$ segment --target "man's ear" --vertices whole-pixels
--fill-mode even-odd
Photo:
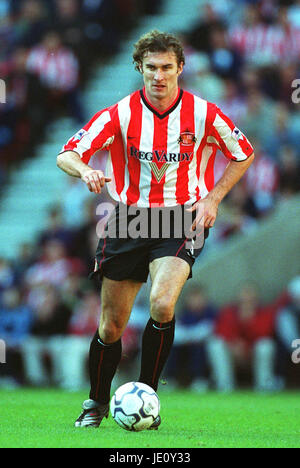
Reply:
[[[178,76],[181,75],[182,71],[183,73],[183,62],[182,62],[178,65],[178,69],[177,72]]]
[[[138,67],[141,74],[143,74],[143,66],[141,62]]]

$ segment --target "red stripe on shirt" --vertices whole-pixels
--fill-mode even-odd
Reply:
[[[214,187],[214,167],[217,150],[218,149],[216,145],[212,145],[212,153],[210,157],[209,158],[206,169],[204,179],[205,185],[208,191],[210,192]]]
[[[120,122],[118,108],[118,104],[117,104],[109,109],[110,115],[113,122],[114,133],[115,137],[114,141],[110,149],[111,159],[113,172],[115,180],[116,193],[120,196],[120,195],[124,187],[125,181],[125,165],[126,165],[124,145],[120,128]]]
[[[142,111],[143,113],[142,105],[139,93],[134,93],[132,96],[130,101],[131,117],[127,133],[127,157],[128,161],[129,181],[129,187],[126,194],[127,198],[127,204],[132,205],[136,203],[140,197],[140,192],[139,187],[141,168],[141,164],[139,160],[131,155],[131,146],[134,145],[138,148],[140,147],[141,134],[142,128]],[[133,135],[139,135],[134,140],[130,138]]]
[[[184,93],[182,99],[182,105],[180,113],[180,134],[186,132],[191,133],[195,136],[195,129],[194,106],[195,104],[193,95],[189,93]],[[176,195],[176,199],[178,204],[183,204],[187,202],[190,198],[189,193],[189,182],[188,173],[191,160],[189,161],[185,160],[180,162],[177,172]],[[189,153],[194,152],[195,143],[193,141],[191,145],[185,145],[181,141],[180,148],[180,154]]]
[[[217,140],[219,144],[221,150],[224,155],[227,159],[233,160],[237,160],[237,159],[228,149],[224,141],[217,130],[214,127],[212,134]]]
[[[207,113],[205,123],[205,132],[202,140],[197,152],[197,165],[196,174],[198,181],[200,178],[200,169],[202,157],[203,150],[207,143],[207,138],[211,133],[212,125],[215,119],[216,113],[216,105],[209,102],[207,104]],[[198,200],[200,197],[200,193],[199,184],[196,189],[196,196]]]

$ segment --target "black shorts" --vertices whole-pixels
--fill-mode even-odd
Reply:
[[[100,238],[96,253],[94,272],[90,273],[90,279],[97,275],[118,281],[129,279],[139,282],[146,282],[149,274],[149,264],[155,259],[168,256],[178,257],[186,261],[190,266],[190,274],[188,278],[192,278],[192,267],[196,259],[203,250],[205,240],[208,236],[208,230],[204,231],[201,241],[189,238],[186,234],[187,230],[182,217],[185,208],[181,206],[169,208],[135,208],[135,215],[131,213],[126,205],[118,204],[106,223],[105,231]],[[191,225],[194,214],[190,214],[190,220],[185,220],[185,224]],[[159,216],[157,211],[154,216],[155,222],[151,216],[153,210],[160,210]],[[171,222],[163,222],[162,215]],[[132,225],[136,228],[133,234]]]

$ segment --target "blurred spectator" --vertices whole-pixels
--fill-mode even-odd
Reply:
[[[206,2],[202,8],[199,4],[199,10],[198,17],[195,23],[186,34],[188,41],[193,48],[200,51],[204,52],[209,53],[211,49],[211,33],[214,28],[218,27],[223,26],[223,22],[219,16],[215,7],[216,6]]]
[[[33,318],[30,308],[23,303],[19,292],[16,288],[10,287],[4,292],[0,304],[0,338],[5,341],[6,347],[6,363],[0,365],[0,384],[11,385],[18,385],[24,383],[23,379],[22,358],[21,360],[20,348],[23,342],[29,335]]]
[[[292,111],[295,110],[295,105],[292,100],[291,95],[291,88],[293,81],[300,78],[299,61],[290,62],[284,66],[277,69],[279,73],[278,85],[277,90],[278,91],[275,97]],[[267,87],[270,87],[270,83],[272,82],[270,77],[265,89],[267,90]],[[274,70],[272,70],[273,76],[274,78]]]
[[[299,49],[298,32],[292,27],[288,21],[286,8],[280,8],[277,14],[277,21],[270,24],[266,23],[261,16],[261,12],[255,4],[245,6],[244,20],[240,25],[233,28],[230,32],[231,46],[243,56],[248,63],[257,66],[274,66],[280,63],[287,63],[292,59],[296,59],[299,53]]]
[[[47,224],[44,229],[40,234],[38,240],[38,245],[43,246],[48,242],[52,240],[57,240],[64,244],[64,246],[67,251],[74,236],[74,234],[70,227],[65,225],[65,221],[63,215],[61,206],[55,206],[49,210]]]
[[[3,292],[7,289],[13,286],[15,281],[15,273],[12,266],[9,261],[5,259],[0,257],[0,299]]]
[[[39,0],[25,0],[20,6],[18,18],[14,25],[14,29],[16,36],[16,43],[25,47],[32,47],[42,39],[45,30],[48,26],[48,22],[44,2]]]
[[[39,141],[42,130],[46,122],[45,110],[40,106],[46,95],[37,77],[26,69],[26,65],[28,53],[27,49],[19,46],[11,56],[9,64],[10,70],[6,80],[7,88],[7,102],[0,116],[0,125],[8,130],[10,137],[2,141],[4,149],[1,153],[5,161],[11,163],[19,158],[22,149],[31,147]],[[10,152],[8,153],[5,148],[9,143]],[[2,145],[0,141],[0,151]]]
[[[69,274],[76,272],[84,273],[84,269],[82,264],[78,258],[68,257],[64,244],[58,240],[50,240],[44,245],[41,258],[38,259],[27,271],[25,277],[26,284],[30,287],[41,284],[48,283],[58,287],[60,287],[67,278]]]
[[[87,291],[81,301],[77,303],[76,307],[74,308],[72,318],[70,322],[68,330],[70,334],[78,336],[93,336],[98,327],[100,315],[100,298],[99,293],[92,291]]]
[[[68,229],[72,228],[75,229],[82,225],[85,221],[85,211],[84,207],[87,202],[90,198],[90,193],[82,182],[83,180],[72,177],[67,177],[68,185],[64,188],[64,192],[63,197],[61,203],[62,214],[64,222]]]
[[[271,208],[273,208],[278,188],[279,176],[279,170],[277,165],[274,160],[260,149],[258,142],[255,142],[255,160],[253,164],[249,169],[245,175],[245,179],[244,180],[248,195],[251,197],[254,203],[256,211],[259,215],[263,215],[269,212]]]
[[[229,78],[233,79],[237,81],[239,80],[242,64],[242,59],[240,55],[237,51],[233,50],[229,44],[226,28],[222,27],[216,27],[211,30],[210,39],[210,46],[209,55],[211,63],[212,71],[218,75],[223,78]]]
[[[35,259],[35,254],[36,246],[28,243],[23,243],[20,247],[17,257],[13,265],[14,274],[15,274],[16,283],[21,290],[22,290],[24,277],[26,273],[30,266],[34,263]]]
[[[99,54],[108,55],[116,53],[119,48],[120,42],[120,34],[123,28],[122,24],[123,20],[116,0],[83,0],[83,13],[85,21],[85,35],[88,41],[89,48],[90,48]],[[126,18],[130,25],[130,14]]]
[[[1,0],[0,3],[0,18],[2,18],[6,16],[9,12],[9,1],[7,0]]]
[[[215,326],[215,338],[210,341],[209,350],[217,391],[232,391],[236,385],[236,371],[240,377],[250,372],[249,363],[253,366],[254,389],[258,391],[273,391],[281,389],[281,381],[274,375],[275,369],[276,347],[274,339],[275,327],[275,308],[260,305],[257,288],[251,284],[247,284],[241,290],[236,304],[224,307],[220,312]]]
[[[300,1],[298,0],[294,1],[296,2],[292,2],[287,11],[287,16],[289,21],[293,28],[300,29]]]
[[[159,10],[162,2],[160,1],[162,0],[143,0],[139,3],[141,3],[142,12],[147,15],[154,15],[159,13]],[[133,1],[131,0],[126,0],[124,3],[130,4],[131,3],[132,5]],[[117,0],[118,3],[122,2],[124,0]]]
[[[245,94],[247,94],[247,107],[246,112],[239,125],[242,128],[243,132],[258,141],[264,150],[266,142],[273,143],[274,139],[274,128],[272,124],[274,121],[275,105],[273,101],[268,98],[258,89],[257,78],[255,74],[249,70],[249,74],[243,81],[245,89]],[[269,148],[269,153],[273,156],[273,152]],[[274,144],[271,148],[274,149]]]
[[[49,111],[54,106],[67,107],[70,116],[74,117],[78,124],[84,123],[84,117],[78,90],[79,82],[79,64],[77,59],[72,50],[63,45],[60,35],[54,30],[44,35],[41,43],[32,49],[29,54],[27,64],[28,70],[38,76],[42,84],[48,90],[48,96],[46,104]]]
[[[84,46],[84,23],[81,11],[81,2],[78,0],[54,0],[54,19],[57,32],[60,34],[63,43],[82,57]]]
[[[71,315],[71,311],[67,305],[62,302],[58,289],[45,281],[35,291],[36,295],[35,302],[33,309],[34,315],[31,331],[31,336],[23,340],[22,347],[24,363],[25,376],[28,384],[37,385],[60,384],[63,378],[62,358],[63,354],[63,338],[67,333]],[[45,363],[45,358],[48,355],[51,359],[52,374],[50,378]]]
[[[300,192],[300,163],[297,157],[296,152],[294,148],[290,146],[286,146],[281,149],[279,156],[279,189],[281,196],[285,197],[289,197],[296,194]]]
[[[288,302],[283,307],[279,308],[276,319],[276,333],[280,346],[279,366],[281,374],[285,379],[287,375],[288,365],[291,361],[291,355],[293,351],[293,342],[300,339],[300,276],[295,276],[290,282],[288,286]]]
[[[225,79],[224,82],[224,90],[222,98],[220,103],[220,107],[225,115],[228,115],[236,125],[240,126],[244,116],[247,111],[247,104],[245,96],[242,94],[240,89],[235,80],[231,79]]]
[[[223,210],[216,228],[215,237],[216,235],[219,242],[229,237],[234,234],[241,233],[249,233],[249,231],[256,228],[257,224],[255,220],[260,214],[252,197],[250,196],[244,183],[240,181],[232,190],[224,202]]]
[[[83,261],[85,265],[88,265],[88,271],[92,271],[94,268],[94,260],[96,248],[99,240],[96,233],[97,218],[96,217],[96,201],[90,198],[86,202],[83,215],[86,221],[74,231],[74,240],[72,245],[74,253]]]
[[[209,340],[212,335],[217,314],[216,308],[208,299],[203,288],[199,285],[188,288],[185,299],[179,318],[177,320],[174,344],[168,364],[167,373],[170,384],[178,384],[177,378],[180,376],[178,370],[184,368],[185,378],[189,377],[191,388],[196,391],[204,391],[208,389],[209,383],[207,379],[207,372],[208,364],[207,349]]]
[[[85,290],[91,290],[91,285],[87,277],[77,272],[73,273],[70,273],[60,288],[60,292],[62,297],[63,302],[68,305],[71,310],[74,311],[78,304],[81,300]]]
[[[291,117],[288,108],[285,104],[281,103],[275,106],[273,110],[273,115],[269,123],[269,132],[265,132],[265,137],[261,136],[261,143],[265,149],[274,159],[278,159],[279,150],[282,146],[291,145],[298,149],[297,143],[299,140],[300,134],[300,130],[298,125],[296,129],[292,124]]]
[[[91,290],[87,290],[81,300],[77,302],[73,310],[73,314],[68,326],[68,335],[61,342],[62,353],[61,360],[61,366],[60,387],[70,391],[78,391],[86,387],[88,381],[87,374],[87,364],[89,347],[91,339],[98,327],[100,312],[100,299],[99,292],[95,292]]]
[[[204,99],[219,104],[224,93],[224,85],[222,79],[212,72],[210,62],[208,56],[204,54],[199,53],[191,56],[188,66],[190,70],[188,76],[185,76],[184,86],[189,91],[198,95]]]

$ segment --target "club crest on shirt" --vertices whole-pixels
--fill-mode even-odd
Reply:
[[[178,138],[178,143],[182,144],[184,146],[190,146],[196,143],[197,139],[194,133],[187,131],[181,133],[179,139]]]

